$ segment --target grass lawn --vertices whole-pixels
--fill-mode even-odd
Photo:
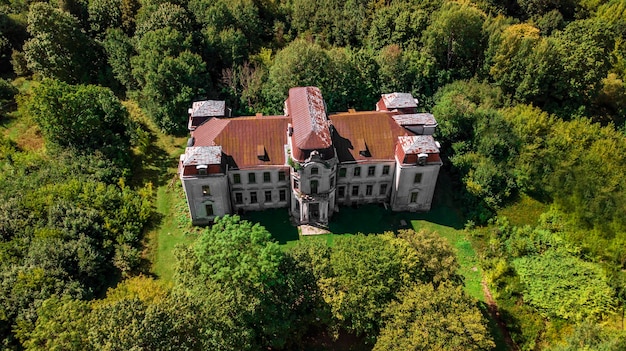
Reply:
[[[506,216],[512,225],[519,226],[530,225],[532,226],[536,225],[541,214],[548,210],[549,206],[523,193],[518,200],[498,211],[498,216]]]
[[[254,223],[258,223],[265,227],[272,235],[277,242],[282,245],[293,245],[299,238],[298,229],[291,224],[291,223],[287,208],[282,208],[278,209],[270,209],[262,211],[254,211],[246,212],[241,218]]]
[[[265,227],[281,245],[287,248],[292,246],[299,240],[325,240],[330,246],[338,235],[350,235],[358,233],[382,233],[386,231],[396,231],[403,228],[424,229],[436,232],[449,241],[452,246],[457,250],[459,263],[461,267],[460,272],[465,278],[466,293],[477,299],[484,302],[484,296],[481,284],[482,275],[475,252],[465,230],[463,230],[464,224],[462,217],[453,205],[452,198],[449,188],[449,181],[446,175],[442,174],[439,181],[438,190],[431,211],[424,213],[396,212],[386,209],[381,205],[372,204],[355,207],[340,207],[339,212],[334,214],[329,225],[329,230],[332,234],[299,237],[297,230],[291,223],[287,209],[276,209],[259,212],[249,212],[242,217],[254,223],[259,223]],[[403,220],[406,225],[402,226]]]
[[[149,242],[154,246],[150,249],[152,265],[152,272],[160,278],[166,281],[172,281],[174,270],[175,259],[174,254],[174,248],[178,245],[189,245],[195,240],[200,229],[191,227],[189,218],[187,212],[186,202],[180,185],[174,186],[160,186],[157,190],[156,209],[161,221],[159,226],[149,234]]]
[[[129,112],[131,119],[137,123],[145,133],[141,142],[144,146],[133,149],[133,178],[130,182],[137,187],[150,181],[156,190],[155,194],[156,214],[155,226],[146,235],[146,249],[144,256],[152,262],[151,272],[165,281],[171,281],[174,273],[174,249],[178,244],[187,245],[194,241],[200,228],[191,228],[186,202],[182,188],[176,176],[178,156],[183,152],[187,137],[177,137],[165,134],[159,131],[158,127],[142,112],[135,102],[127,101],[123,103]]]
[[[426,213],[393,212],[378,205],[367,205],[356,208],[348,207],[341,207],[339,212],[335,214],[329,227],[332,234],[299,237],[297,228],[291,224],[287,209],[274,209],[258,212],[247,212],[242,218],[263,225],[283,248],[287,249],[301,240],[324,240],[328,245],[332,245],[336,237],[360,232],[365,233],[381,233],[385,231],[395,231],[403,228],[424,229],[436,232],[447,240],[457,250],[460,272],[464,277],[466,293],[480,301],[482,308],[486,309],[485,300],[481,285],[481,272],[474,249],[463,227],[464,223],[462,217],[454,207],[447,183],[447,179],[444,174],[439,186],[445,190],[437,192],[432,210]],[[171,282],[174,272],[174,248],[178,245],[188,245],[195,240],[200,229],[191,227],[187,212],[185,199],[178,181],[175,179],[171,182],[163,182],[158,186],[156,196],[157,211],[161,218],[160,225],[149,234],[149,241],[152,245],[150,257],[153,263],[152,272],[161,279]],[[490,319],[490,327],[497,343],[497,350],[506,350],[506,346],[494,322]],[[168,169],[169,176],[175,176],[175,169]]]

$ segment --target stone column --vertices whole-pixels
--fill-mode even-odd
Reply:
[[[328,221],[328,208],[329,204],[328,201],[324,201],[320,203],[320,218],[321,222],[327,223]]]
[[[301,223],[308,223],[309,221],[309,204],[304,202],[302,202],[300,208],[301,208],[301,212],[300,219]]]

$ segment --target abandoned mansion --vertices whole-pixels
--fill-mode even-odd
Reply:
[[[284,115],[272,116],[230,117],[230,111],[223,101],[196,101],[189,110],[189,129],[191,134],[184,154],[180,156],[179,173],[186,196],[193,224],[208,224],[217,216],[244,211],[287,207],[296,223],[327,225],[330,218],[343,205],[374,203],[386,203],[393,211],[426,211],[430,209],[440,167],[439,145],[432,137],[437,124],[432,114],[417,112],[417,101],[408,93],[383,94],[374,111],[350,111],[339,113],[328,113],[320,90],[315,87],[297,87],[291,89],[284,105]]]

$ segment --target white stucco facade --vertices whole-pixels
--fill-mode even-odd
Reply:
[[[188,147],[180,159],[179,174],[186,196],[193,224],[209,224],[217,217],[227,214],[278,208],[287,208],[295,223],[326,226],[339,207],[373,203],[385,203],[394,211],[430,211],[440,167],[439,146],[432,137],[437,122],[431,114],[416,113],[416,101],[408,94],[386,94],[376,106],[377,111],[340,113],[328,115],[318,88],[293,88],[286,103],[284,116],[262,116],[239,118],[214,117],[193,128]],[[384,104],[398,104],[397,109]]]

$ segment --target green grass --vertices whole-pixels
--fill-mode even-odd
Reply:
[[[162,133],[154,123],[141,110],[134,101],[124,101],[124,105],[129,112],[130,118],[140,126],[146,133],[145,148],[135,148],[133,154],[133,175],[132,184],[138,186],[150,182],[155,188],[155,201],[157,214],[154,227],[146,236],[146,251],[145,255],[152,263],[151,272],[165,281],[171,281],[173,277],[175,260],[174,249],[177,245],[188,245],[194,241],[200,229],[191,226],[186,203],[181,185],[176,175],[178,157],[183,152],[186,141],[186,137],[176,137]]]
[[[291,222],[288,210],[284,208],[278,209],[270,209],[262,211],[255,211],[247,212],[242,218],[253,223],[258,223],[265,227],[272,235],[272,236],[279,244],[284,245],[291,243],[291,245],[299,240],[298,230]]]
[[[403,228],[424,229],[436,232],[442,237],[448,240],[456,250],[462,276],[464,277],[465,289],[468,294],[480,301],[481,306],[485,309],[485,300],[481,284],[481,271],[476,254],[469,237],[463,228],[464,221],[452,202],[446,175],[440,183],[441,190],[436,194],[432,210],[426,213],[393,212],[378,205],[365,205],[357,208],[341,207],[339,212],[334,214],[329,228],[333,233],[313,236],[299,236],[297,228],[292,225],[287,209],[274,209],[258,212],[247,212],[242,218],[263,225],[286,251],[300,240],[322,240],[332,247],[335,238],[341,235],[352,235],[359,232],[366,233],[381,233],[385,231],[396,231]],[[178,245],[189,245],[196,239],[199,229],[190,226],[185,199],[178,181],[174,178],[174,182],[162,183],[157,189],[156,199],[157,211],[161,218],[161,225],[151,233],[151,241],[154,245],[152,259],[152,270],[161,280],[170,281],[173,279],[175,258],[172,250]],[[490,328],[497,344],[496,350],[506,350],[506,346],[494,322],[490,319]],[[403,220],[407,225],[402,225]]]
[[[355,207],[340,207],[339,211],[334,214],[329,224],[329,230],[331,234],[298,237],[297,229],[291,224],[287,209],[276,209],[259,212],[249,212],[243,217],[252,222],[261,224],[270,232],[276,241],[286,249],[294,245],[299,240],[325,240],[329,246],[333,244],[334,238],[340,235],[351,235],[357,233],[382,233],[386,231],[396,231],[403,228],[402,221],[407,224],[404,228],[412,228],[416,230],[424,229],[435,232],[447,240],[456,249],[460,266],[460,272],[464,277],[467,294],[481,301],[485,300],[481,284],[482,274],[475,251],[469,238],[464,229],[464,221],[460,213],[456,210],[451,196],[449,178],[443,173],[439,180],[438,190],[435,197],[431,211],[423,213],[395,212],[385,208],[381,205],[372,204]]]
[[[153,245],[151,250],[152,254],[152,272],[161,279],[165,281],[172,281],[175,263],[174,250],[177,245],[190,245],[197,237],[198,229],[192,228],[187,213],[186,203],[180,185],[174,186],[162,186],[157,189],[156,200],[156,210],[161,220],[160,224],[154,231],[149,234],[150,241]]]
[[[466,233],[462,230],[456,229],[452,227],[423,220],[412,220],[411,223],[414,229],[417,231],[424,229],[438,233],[442,237],[446,239],[457,250],[457,257],[460,267],[460,272],[464,278],[465,288],[466,292],[471,296],[479,300],[484,302],[485,300],[481,285],[482,275],[478,259],[470,241],[466,237]]]
[[[541,214],[548,210],[548,205],[545,204],[523,193],[518,200],[498,211],[498,216],[503,216],[507,217],[512,225],[518,226],[531,225],[531,226],[536,225]]]

